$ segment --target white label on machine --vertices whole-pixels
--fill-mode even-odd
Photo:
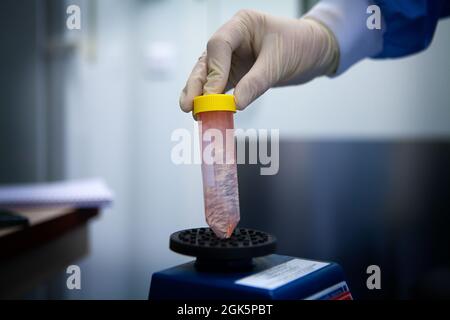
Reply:
[[[328,265],[330,263],[299,259],[293,259],[286,262],[250,276],[238,280],[234,283],[242,285],[271,290],[282,286],[294,280],[298,279],[307,275]]]

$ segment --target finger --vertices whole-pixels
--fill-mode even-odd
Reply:
[[[263,47],[253,66],[249,70],[236,85],[234,92],[236,103],[239,110],[245,109],[249,104],[255,100],[276,83],[280,73],[279,68],[277,65],[277,60],[274,56],[273,48],[271,49],[266,49]]]
[[[194,97],[198,96],[203,94],[203,87],[206,81],[207,73],[206,57],[206,53],[203,53],[199,59],[194,67],[180,96],[179,104],[181,109],[185,112],[190,112],[193,108],[193,101]]]
[[[203,90],[204,94],[219,94],[225,91],[229,76],[232,56],[234,50],[239,47],[243,40],[247,31],[245,24],[241,15],[236,15],[219,29],[211,38],[208,42],[207,47],[207,66],[208,72],[205,85],[204,85]]]

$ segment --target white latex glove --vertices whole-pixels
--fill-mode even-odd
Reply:
[[[234,93],[238,109],[242,110],[271,87],[305,83],[320,75],[331,75],[336,71],[339,61],[339,47],[333,33],[319,21],[309,17],[297,19],[281,18],[250,10],[241,10],[216,32],[208,42],[206,52],[200,57],[189,78],[180,98],[180,107],[186,112],[192,111],[194,97],[203,94],[209,94],[222,93],[234,87]]]

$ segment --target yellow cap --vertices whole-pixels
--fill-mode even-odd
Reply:
[[[225,111],[236,112],[236,106],[234,96],[229,94],[211,94],[205,95],[195,97],[193,101],[193,112],[195,117],[199,113],[203,112],[216,111]]]

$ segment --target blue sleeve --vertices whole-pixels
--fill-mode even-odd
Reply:
[[[431,42],[439,19],[450,15],[450,1],[446,0],[376,0],[374,1],[380,8],[385,24],[385,31],[383,37],[383,49],[375,58],[401,57],[418,52],[428,47]]]

